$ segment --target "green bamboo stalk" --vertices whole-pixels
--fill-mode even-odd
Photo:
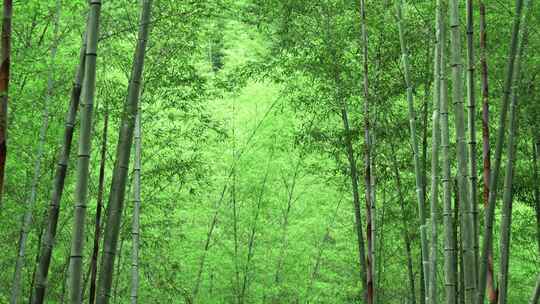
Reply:
[[[424,261],[422,254],[420,254],[419,259],[420,259],[420,263],[421,265],[419,273],[420,273],[419,278],[420,282],[419,287],[419,303],[421,304],[425,304],[426,302],[426,298],[425,281],[426,279],[424,274],[423,263],[423,259]]]
[[[474,32],[474,25],[473,18],[474,14],[473,7],[473,0],[467,0],[466,3],[467,37],[466,41],[467,45],[467,86],[468,114],[469,147],[470,167],[469,179],[470,181],[470,201],[472,205],[473,218],[474,250],[475,265],[478,267],[478,244],[479,240],[478,227],[477,185],[477,168],[476,153],[477,149],[476,132],[476,90],[475,67],[475,53],[473,40]]]
[[[540,254],[540,186],[537,182],[534,187],[535,208],[536,218],[536,233],[538,249],[538,253]],[[533,176],[535,181],[538,181],[539,177],[539,169],[538,162],[540,150],[540,137],[535,139],[533,134],[532,146],[533,152]]]
[[[372,264],[372,276],[374,295],[373,299],[373,303],[378,303],[377,292],[378,284],[377,267],[377,240],[376,203],[376,172],[375,174],[376,166],[375,152],[376,142],[376,138],[374,130],[376,128],[372,125],[370,133],[370,153],[369,151],[370,158],[369,163],[370,175],[370,210],[371,228],[370,230],[371,234],[372,252],[371,256]],[[375,125],[375,119],[372,124]]]
[[[422,175],[423,169],[418,155],[419,147],[416,135],[416,116],[414,108],[413,85],[411,79],[406,40],[405,39],[405,23],[403,19],[403,7],[402,0],[396,0],[396,12],[402,56],[402,61],[404,72],[407,96],[409,118],[410,132],[416,181],[416,188],[418,208],[420,223],[420,229],[423,271],[424,273],[424,284],[426,292],[426,298],[429,298],[429,279],[430,275],[429,268],[429,249],[427,236],[426,215],[426,211],[423,204],[425,197]]]
[[[96,292],[97,268],[99,248],[101,238],[102,226],[103,198],[104,191],[106,158],[108,138],[108,128],[109,116],[108,101],[105,105],[101,144],[100,159],[98,183],[96,206],[96,211],[94,223],[94,239],[91,259],[89,267],[90,271],[89,295],[89,299],[88,303],[92,304],[95,302]]]
[[[227,176],[226,181],[221,191],[220,195],[215,204],[215,209],[204,244],[202,257],[200,260],[192,293],[189,295],[186,291],[183,295],[187,298],[191,297],[191,301],[196,302],[202,279],[202,275],[204,271],[207,257],[209,253],[210,245],[215,229],[219,219],[219,215],[220,207],[223,201],[235,168],[246,151],[248,151],[250,144],[261,127],[273,111],[280,100],[279,98],[276,98],[264,113],[263,118],[259,121],[255,127],[250,133],[242,149],[239,150]],[[276,272],[276,283],[279,283],[279,268]],[[286,235],[286,229],[284,229],[284,235]],[[291,206],[292,202],[291,200],[289,206]],[[290,197],[292,200],[292,192]],[[286,240],[284,244],[286,246]]]
[[[437,227],[438,223],[437,219],[439,177],[439,158],[440,128],[440,113],[441,85],[440,79],[441,73],[441,49],[444,42],[441,38],[441,28],[442,16],[440,7],[441,5],[440,0],[437,1],[436,18],[436,33],[434,59],[434,78],[433,101],[432,132],[432,148],[431,171],[431,196],[430,201],[431,223],[431,238],[429,290],[429,296],[430,304],[437,304],[437,266],[438,236]]]
[[[502,148],[504,144],[504,134],[506,130],[506,119],[510,97],[511,86],[513,82],[514,70],[518,45],[518,37],[523,10],[523,0],[516,0],[516,9],[513,24],[511,40],[505,78],[503,88],[502,104],[500,113],[499,127],[496,140],[496,145],[494,159],[494,165],[492,169],[489,184],[489,198],[487,208],[485,212],[485,225],[480,263],[477,304],[484,304],[485,293],[490,252],[490,248],[492,248],[493,236],[493,227],[495,206],[495,202],[497,195],[497,189],[499,173],[501,162]]]
[[[330,234],[335,225],[336,219],[339,212],[341,203],[343,200],[343,196],[340,191],[339,199],[336,205],[334,212],[331,217],[327,224],[324,235],[317,245],[318,251],[316,255],[314,265],[312,268],[308,285],[306,289],[306,294],[308,295],[306,299],[306,303],[311,303],[316,293],[312,292],[313,286],[317,281],[319,277],[319,271],[321,267],[323,260],[323,256],[327,243],[332,239]]]
[[[55,239],[60,209],[60,203],[64,188],[68,167],[75,124],[76,115],[78,111],[85,66],[86,40],[85,34],[79,56],[79,64],[76,70],[71,92],[70,104],[66,114],[62,148],[58,158],[48,212],[47,227],[42,242],[40,252],[40,257],[36,274],[36,282],[34,292],[32,299],[32,304],[42,304],[44,301],[48,275]]]
[[[411,245],[411,241],[409,235],[407,217],[405,206],[405,197],[403,193],[401,179],[398,165],[397,160],[396,152],[393,143],[391,146],[392,158],[396,183],[396,187],[398,192],[398,198],[400,205],[401,218],[402,226],[402,234],[403,236],[406,254],[410,292],[410,296],[411,304],[416,304],[415,285],[415,279],[413,265],[412,260]]]
[[[290,187],[287,186],[287,200],[285,206],[285,211],[282,217],[281,224],[280,248],[278,256],[278,260],[275,273],[273,275],[274,279],[274,283],[279,286],[281,274],[288,245],[288,238],[289,216],[294,203],[293,196],[294,195],[302,164],[304,155],[304,150],[301,150],[298,158],[294,167],[294,172],[292,178],[290,182]],[[347,142],[350,142],[350,138],[346,134],[345,138],[347,147]],[[350,179],[353,181],[352,185],[354,188],[354,180]],[[357,197],[353,194],[353,200]],[[351,132],[347,128],[347,132]],[[349,163],[350,168],[352,169],[352,167]],[[350,175],[352,177],[352,170]],[[347,154],[348,158],[349,156],[348,152]],[[353,201],[353,203],[356,207],[356,205]],[[356,217],[356,211],[355,213],[355,219]],[[348,127],[348,123],[346,126]],[[353,192],[355,192],[353,188]]]
[[[345,134],[345,147],[349,164],[354,208],[355,220],[356,242],[357,240],[360,274],[360,278],[362,286],[362,295],[365,299],[367,296],[367,270],[365,248],[365,243],[363,235],[360,199],[358,180],[358,174],[356,162],[356,158],[353,145],[348,112],[348,105],[346,99],[342,98],[341,117]],[[340,89],[340,79],[336,75],[336,80],[337,88]],[[337,97],[341,99],[341,95],[338,90]],[[278,278],[277,273],[276,274],[276,278]]]
[[[503,205],[501,213],[502,214],[500,236],[500,246],[501,254],[500,259],[499,300],[499,304],[507,304],[508,284],[509,258],[513,200],[513,185],[514,167],[516,156],[517,135],[519,110],[518,106],[519,98],[519,87],[521,75],[521,59],[527,40],[528,30],[527,25],[530,0],[526,0],[524,5],[523,20],[523,24],[518,44],[517,54],[511,92],[510,117],[507,159],[507,164],[505,172],[503,198]]]
[[[372,148],[371,144],[370,108],[369,84],[368,67],[368,40],[366,14],[366,5],[365,0],[360,0],[361,32],[362,49],[363,83],[363,91],[364,107],[363,111],[364,119],[364,146],[365,186],[366,212],[366,221],[367,255],[367,303],[372,304],[376,303],[375,277],[375,235],[373,231],[374,225],[374,216],[372,212],[374,202],[373,201],[372,174],[371,152]]]
[[[53,93],[55,62],[59,38],[60,2],[56,1],[56,10],[54,19],[53,42],[50,54],[49,70],[46,94],[42,114],[42,123],[40,128],[35,157],[34,170],[31,183],[31,187],[24,215],[22,219],[22,223],[18,245],[17,257],[16,260],[11,293],[10,303],[18,303],[21,290],[21,284],[25,259],[26,253],[26,245],[33,221],[33,213],[38,189],[39,181],[41,174],[41,167],[46,141],[46,135],[49,124],[49,106]]]
[[[533,291],[533,293],[529,302],[529,304],[538,304],[540,297],[540,276],[539,274],[535,288]]]
[[[238,304],[241,301],[240,296],[240,282],[239,255],[238,220],[238,208],[236,191],[237,167],[233,166],[232,174],[231,197],[232,208],[233,218],[233,229],[234,251],[233,261],[234,263],[235,280],[234,283],[234,293]],[[236,145],[235,122],[234,118],[235,112],[235,103],[233,100],[232,109],[232,117],[233,115],[232,124],[232,159],[235,160],[236,158]]]
[[[88,187],[91,144],[92,118],[95,88],[97,50],[99,31],[99,21],[101,6],[101,0],[91,0],[89,3],[89,15],[87,27],[87,45],[85,57],[85,72],[83,86],[83,99],[81,104],[80,117],[80,133],[77,168],[77,178],[75,194],[74,223],[72,233],[72,240],[70,257],[69,276],[69,285],[70,303],[75,304],[80,304],[82,300],[82,272],[85,235],[85,222]]]
[[[448,86],[446,72],[446,40],[447,34],[445,14],[447,10],[447,4],[446,0],[438,0],[438,12],[440,20],[439,38],[440,42],[440,72],[439,76],[440,84],[440,114],[441,136],[442,168],[443,204],[444,247],[444,274],[445,298],[447,304],[455,304],[457,299],[456,295],[457,287],[457,275],[455,270],[457,266],[456,255],[456,245],[454,231],[454,223],[452,203],[451,164],[449,157],[449,146],[450,140],[448,110]]]
[[[461,55],[461,42],[459,4],[459,0],[451,0],[450,5],[451,50],[451,56],[453,99],[457,140],[458,185],[458,192],[461,211],[461,230],[463,233],[463,259],[466,272],[464,273],[465,303],[470,304],[474,303],[476,292],[476,265],[474,257],[474,216],[472,203],[470,199],[470,185],[468,179],[468,155],[466,139],[466,128],[464,114],[463,85],[462,80],[462,73],[463,65]]]
[[[131,304],[138,304],[139,272],[139,250],[140,220],[141,188],[141,110],[139,105],[138,112],[136,118],[134,135],[135,153],[134,161],[133,192],[133,207],[132,234],[132,247],[131,292]]]
[[[255,245],[258,222],[262,207],[262,204],[270,172],[270,167],[272,163],[272,159],[274,158],[275,142],[270,149],[269,157],[267,163],[267,165],[259,194],[257,198],[257,202],[256,207],[254,218],[250,232],[248,242],[247,254],[243,274],[241,292],[240,290],[239,304],[244,304],[246,301],[246,293],[248,293],[248,289],[250,284],[251,276],[251,263],[255,253]]]
[[[107,210],[107,215],[103,245],[100,272],[98,282],[98,289],[97,304],[107,304],[110,298],[117,244],[119,236],[120,228],[128,170],[136,118],[139,106],[140,86],[144,65],[145,54],[149,31],[149,23],[151,16],[152,0],[143,0],[142,5],[137,45],[135,51],[127,98],[124,105],[124,110],[121,121],[118,140],[115,165],[113,171],[113,177]]]
[[[512,187],[514,170],[513,169],[515,158],[515,144],[517,117],[517,98],[512,97],[512,102],[510,108],[510,129],[508,145],[508,161],[505,174],[503,200],[500,239],[500,245],[501,255],[500,260],[499,297],[499,304],[507,304],[508,282],[509,253],[512,213],[512,200],[513,194]],[[518,72],[520,68],[516,68],[515,72]]]
[[[460,230],[459,224],[457,219],[459,219],[461,214],[460,207],[458,192],[457,177],[453,177],[453,193],[455,202],[454,205],[454,215],[455,223],[454,221],[455,237],[454,242],[456,245],[456,250],[458,262],[456,263],[458,264],[455,270],[458,274],[459,280],[456,291],[458,296],[458,304],[465,304],[464,279],[464,273],[463,254],[459,254],[462,250],[462,233]]]

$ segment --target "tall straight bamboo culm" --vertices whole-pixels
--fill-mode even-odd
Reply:
[[[461,215],[462,249],[464,268],[464,282],[465,304],[473,304],[476,296],[476,264],[474,254],[474,213],[472,203],[470,197],[470,186],[468,178],[468,163],[469,163],[466,139],[466,127],[464,115],[463,85],[462,72],[463,67],[461,49],[461,30],[460,25],[459,0],[452,0],[450,3],[450,25],[451,33],[450,37],[451,51],[452,82],[454,111],[457,142],[458,194],[459,198]]]

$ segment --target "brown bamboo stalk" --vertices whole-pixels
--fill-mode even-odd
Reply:
[[[6,160],[7,158],[7,151],[8,103],[9,84],[10,74],[11,35],[12,13],[12,0],[3,0],[3,9],[2,24],[0,46],[0,207],[2,202],[4,184]]]
[[[483,168],[483,201],[484,209],[488,209],[490,175],[491,173],[491,161],[489,119],[489,85],[488,74],[487,51],[487,39],[486,10],[484,1],[480,0],[479,2],[480,28],[480,49],[481,71],[482,112],[482,146]],[[487,295],[489,303],[496,304],[498,300],[498,291],[495,289],[493,277],[493,261],[492,248],[488,248],[487,275]]]

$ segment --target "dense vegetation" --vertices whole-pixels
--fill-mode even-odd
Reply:
[[[540,296],[540,208],[539,155],[540,148],[539,37],[540,12],[537,1],[406,0],[293,0],[93,0],[3,1],[0,86],[0,303],[360,303],[535,304]]]

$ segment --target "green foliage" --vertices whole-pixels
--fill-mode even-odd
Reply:
[[[360,28],[357,1],[204,0],[198,1],[155,0],[142,92],[142,190],[139,300],[143,303],[362,303],[348,162],[340,111],[343,100],[348,103],[353,144],[357,160],[363,159],[363,126]],[[9,145],[5,194],[0,212],[0,304],[8,301],[22,216],[28,196],[48,75],[54,74],[54,90],[50,100],[50,119],[32,229],[29,236],[22,291],[24,302],[28,301],[41,230],[44,226],[57,153],[62,140],[63,122],[85,22],[86,1],[63,0],[57,61],[50,63],[54,2],[30,0],[14,3],[12,77],[10,86]],[[420,248],[415,191],[415,178],[409,141],[407,108],[399,42],[392,1],[367,1],[371,90],[376,147],[377,207],[376,281],[379,303],[402,303],[413,296],[419,297]],[[98,62],[84,262],[85,279],[93,242],[101,136],[106,108],[109,112],[110,121],[106,163],[106,193],[111,178],[119,125],[131,68],[139,10],[138,1],[104,1]],[[529,298],[540,268],[540,256],[536,239],[534,187],[539,185],[532,172],[532,142],[538,140],[540,104],[536,85],[539,63],[538,10],[532,10],[529,44],[524,55],[514,195],[509,291],[509,303],[523,303]],[[407,31],[419,140],[429,151],[431,115],[424,121],[424,113],[431,113],[432,54],[435,1],[406,1]],[[50,270],[47,303],[61,303],[67,292],[66,280],[74,202],[76,152],[73,148],[62,202],[57,238]],[[513,6],[503,2],[488,6],[491,129],[496,130],[502,84]],[[131,260],[131,199],[126,200],[111,303],[128,303]],[[410,296],[400,205],[393,165],[394,156],[401,176],[417,293]],[[496,211],[494,260],[498,261],[500,211]],[[456,172],[455,132],[451,130],[452,173]],[[362,162],[358,160],[358,172],[364,172]],[[481,138],[480,120],[476,137]],[[483,182],[479,171],[479,190]],[[452,115],[450,129],[454,130]]]

